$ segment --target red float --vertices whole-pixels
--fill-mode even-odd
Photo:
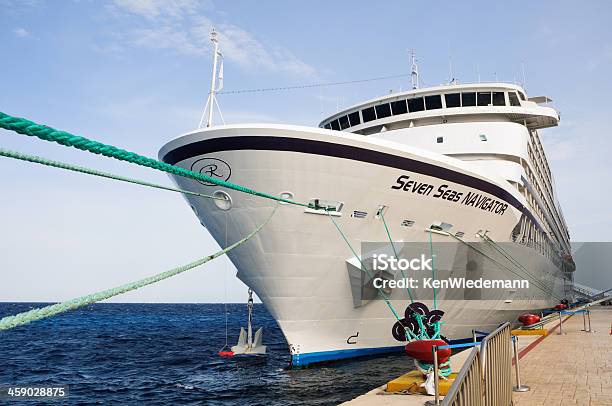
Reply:
[[[234,352],[230,351],[221,351],[217,354],[222,357],[230,357],[234,356]]]
[[[449,344],[440,339],[434,339],[432,340],[419,340],[408,343],[405,347],[405,351],[410,357],[414,358],[423,363],[433,364],[433,357],[432,346],[445,346]],[[446,362],[450,357],[452,352],[450,348],[446,348],[437,350],[438,363],[440,364]]]
[[[557,310],[563,310],[567,309],[567,305],[566,305],[562,303],[561,303],[555,306],[556,311]]]
[[[518,318],[519,322],[523,323],[523,325],[527,326],[532,325],[539,322],[541,320],[540,316],[533,314],[523,314]]]

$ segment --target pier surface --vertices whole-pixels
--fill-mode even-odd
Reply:
[[[558,321],[554,321],[545,326],[550,333],[546,336],[519,336],[519,347],[521,382],[531,388],[530,392],[513,393],[513,403],[518,406],[559,405],[612,406],[612,335],[610,335],[612,319],[612,306],[603,307],[598,305],[591,308],[591,332],[583,332],[583,315],[577,314],[563,318],[563,335],[558,335],[559,330]],[[386,384],[343,404],[351,406],[394,405],[412,406],[423,405],[425,401],[434,399],[430,396],[401,394],[384,394]],[[464,351],[450,358],[454,373],[459,371],[469,351]]]
[[[532,389],[528,392],[513,394],[514,404],[522,406],[553,405],[608,405],[612,406],[612,337],[611,333],[612,310],[610,306],[593,306],[591,310],[591,327],[594,332],[588,333],[583,331],[583,317],[579,314],[573,315],[562,324],[565,335],[558,335],[558,327],[547,337],[531,348],[526,348],[521,351],[520,368],[522,381]]]

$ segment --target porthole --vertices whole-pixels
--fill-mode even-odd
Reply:
[[[214,202],[217,207],[222,210],[226,211],[232,208],[232,200],[231,198],[226,192],[222,191],[216,191],[213,195],[215,198]]]
[[[282,199],[289,200],[293,200],[294,196],[292,192],[286,191],[285,192],[281,192],[280,197]],[[288,204],[290,203],[284,202],[280,202],[280,204]]]

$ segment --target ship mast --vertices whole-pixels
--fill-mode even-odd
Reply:
[[[211,87],[208,96],[205,108],[201,117],[198,128],[201,128],[206,116],[206,127],[208,128],[212,126],[213,111],[216,105],[217,108],[222,121],[224,122],[216,97],[216,93],[223,88],[223,56],[219,50],[219,46],[218,35],[214,28],[211,31],[211,40],[214,49],[213,56],[213,65],[211,81]],[[218,67],[219,57],[221,57],[221,64],[219,70]]]
[[[412,89],[418,89],[419,87],[419,76],[418,67],[416,61],[416,56],[414,50],[412,50],[411,53],[411,59],[412,63],[411,68],[411,73]]]

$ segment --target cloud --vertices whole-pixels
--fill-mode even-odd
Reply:
[[[114,4],[118,9],[122,9],[130,13],[149,19],[155,19],[159,17],[167,16],[171,18],[181,18],[187,14],[193,14],[197,9],[200,2],[193,0],[115,0]]]
[[[29,37],[31,36],[30,32],[25,29],[21,27],[19,27],[13,30],[13,31],[16,36],[20,38],[24,38]]]
[[[134,46],[151,49],[163,49],[189,56],[201,56],[211,54],[210,32],[214,26],[218,32],[221,49],[225,59],[247,70],[264,70],[270,72],[282,72],[311,78],[317,74],[316,69],[298,58],[289,50],[279,46],[264,43],[253,34],[238,26],[224,22],[214,22],[202,12],[212,10],[210,3],[203,3],[192,0],[115,0],[110,10],[118,18],[128,17],[141,19],[135,22],[131,20],[130,25],[135,26],[127,30],[124,40]]]

